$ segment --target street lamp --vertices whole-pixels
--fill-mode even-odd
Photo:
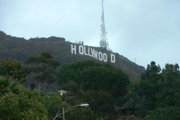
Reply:
[[[78,107],[78,106],[81,107],[88,107],[90,105],[88,103],[84,103],[85,104],[74,105]]]
[[[64,106],[63,109],[62,113],[58,112],[57,112],[55,117],[52,119],[55,120],[61,116],[62,116],[63,120],[65,120],[65,113],[66,113],[73,108],[78,107],[88,107],[90,105],[87,103],[82,103],[84,104],[80,104],[69,107],[67,110],[64,110]]]

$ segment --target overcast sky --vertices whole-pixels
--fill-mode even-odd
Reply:
[[[180,66],[180,53],[179,55],[180,47],[180,0],[105,0],[105,21],[108,34],[107,34],[110,47],[113,51],[118,53],[128,58],[134,62],[145,67],[152,61],[154,61],[162,67],[167,63],[171,63],[173,64],[178,63]],[[0,30],[5,32],[8,34],[19,37],[24,37],[28,39],[32,37],[45,37],[54,36],[63,37],[67,40],[73,42],[84,41],[86,45],[95,46],[99,46],[100,36],[101,10],[101,0],[0,0]]]

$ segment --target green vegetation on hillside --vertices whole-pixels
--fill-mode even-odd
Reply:
[[[37,92],[33,91],[31,91],[26,88],[21,84],[16,81],[9,78],[4,77],[0,76],[0,120],[24,120],[22,119],[30,120],[38,120],[42,119],[43,120],[47,120],[48,118],[48,113],[46,108],[43,104],[42,100],[42,96]]]
[[[59,85],[62,85],[62,89],[64,89],[74,94],[74,99],[69,100],[70,103],[77,104],[77,102],[82,101],[86,102],[91,104],[91,108],[97,113],[104,116],[105,117],[109,118],[111,114],[115,112],[114,106],[117,106],[120,99],[124,97],[127,92],[127,87],[130,83],[128,77],[124,73],[108,64],[105,64],[93,61],[86,61],[82,62],[79,62],[72,64],[62,66],[58,71],[59,83]]]
[[[25,63],[30,56],[34,57],[38,57],[41,53],[48,52],[53,56],[55,60],[61,63],[61,65],[73,63],[78,61],[89,60],[96,60],[96,59],[86,55],[82,55],[77,52],[77,54],[75,55],[71,54],[71,44],[77,44],[77,50],[80,44],[68,42],[64,38],[58,37],[49,37],[47,38],[43,37],[39,37],[27,39],[16,37],[11,36],[1,31],[0,32],[0,60],[8,58],[10,58],[18,60]],[[108,55],[112,53],[116,55],[116,63],[112,64],[114,66],[120,69],[131,78],[138,78],[144,71],[144,67],[138,65],[134,63],[128,59],[123,56],[108,50],[104,50],[98,47],[88,46],[85,48],[89,47],[101,52],[109,54]]]
[[[134,113],[135,113],[143,117],[145,117],[145,120],[179,120],[180,118],[180,74],[179,67],[176,63],[175,65],[170,64],[166,64],[165,68],[161,70],[161,69],[155,62],[151,62],[147,67],[147,68],[140,81],[139,84],[133,85],[131,89],[131,96],[129,96],[128,107],[137,109]]]
[[[65,114],[66,116],[66,120],[117,120],[116,116],[122,119],[134,119],[138,120],[140,118],[147,120],[180,120],[180,75],[179,66],[177,65],[167,64],[162,70],[154,61],[149,64],[139,80],[134,81],[130,81],[127,75],[120,70],[108,64],[92,61],[81,61],[70,64],[62,65],[55,60],[51,54],[44,52],[39,55],[29,57],[27,61],[23,63],[13,59],[6,59],[0,60],[0,120],[8,119],[9,120],[53,120],[58,113],[62,113],[63,108],[66,110],[72,106],[87,102],[90,106],[86,108],[74,108]],[[58,91],[63,89],[67,93],[61,96]],[[56,120],[61,120],[63,116],[59,116]]]
[[[1,81],[2,90],[5,94],[1,94],[2,102],[2,107],[1,113],[5,115],[4,118],[7,118],[5,113],[10,114],[15,117],[9,118],[10,120],[15,118],[20,119],[25,118],[25,116],[14,116],[13,110],[15,110],[17,115],[26,114],[22,112],[30,112],[32,106],[31,104],[37,103],[37,106],[40,105],[44,112],[39,112],[35,109],[36,107],[32,107],[34,113],[30,113],[35,116],[27,116],[27,119],[36,119],[40,118],[45,119],[53,119],[58,111],[62,111],[62,108],[69,108],[67,107],[82,103],[86,103],[90,104],[90,108],[79,108],[67,114],[68,114],[66,119],[72,120],[73,117],[80,120],[103,119],[111,119],[115,111],[114,106],[116,106],[119,101],[126,93],[128,84],[130,83],[128,77],[124,73],[108,64],[101,63],[93,61],[84,61],[62,66],[48,53],[44,52],[38,56],[30,56],[26,62],[22,63],[16,60],[10,59],[4,59],[0,61],[0,72],[2,83]],[[11,107],[11,103],[5,104],[8,98],[4,99],[7,95],[15,96],[14,100],[11,100],[15,102],[14,108],[10,108],[8,109],[8,106]],[[14,87],[21,86],[19,92],[15,89],[15,92],[12,92],[15,88],[4,86],[4,82],[8,82],[7,84],[15,83]],[[59,88],[68,91],[68,95],[60,96],[58,92]],[[56,89],[51,90],[47,86],[55,86]],[[24,103],[25,107],[21,109],[20,103]],[[28,95],[34,95],[34,97],[38,96],[37,99],[32,98]],[[20,97],[24,98],[20,102]],[[76,117],[75,113],[79,113]],[[3,108],[7,108],[7,110],[4,110]],[[26,101],[28,102],[26,107]],[[40,115],[36,113],[41,113]]]

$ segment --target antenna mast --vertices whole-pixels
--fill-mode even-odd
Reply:
[[[101,27],[100,31],[101,29],[101,34],[100,47],[106,49],[108,49],[108,44],[107,39],[106,35],[107,37],[106,27],[105,29],[105,24],[104,11],[104,0],[102,0],[102,11],[101,22],[101,26],[99,27]]]

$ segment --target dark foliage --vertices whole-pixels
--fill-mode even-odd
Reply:
[[[0,31],[0,59],[9,58],[11,58],[19,60],[23,62],[28,61],[26,60],[30,57],[28,56],[37,56],[42,53],[45,52],[47,52],[51,54],[54,58],[54,59],[62,64],[67,64],[78,61],[85,60],[96,60],[92,58],[91,57],[77,54],[78,55],[72,55],[71,52],[71,44],[75,44],[76,43],[71,43],[67,41],[66,42],[64,38],[57,37],[41,38],[42,37],[32,38],[28,40],[27,40],[23,38],[15,37],[13,37],[4,33]],[[112,65],[122,70],[125,73],[131,78],[136,78],[140,76],[140,75],[144,70],[144,68],[134,63],[123,56],[115,53],[112,54],[116,54],[116,63]],[[109,54],[113,52],[105,50],[102,52],[105,52]],[[91,48],[95,48],[94,49],[100,50],[100,48],[91,46]]]
[[[180,74],[179,67],[177,64],[173,65],[171,64],[167,64],[163,70],[161,71],[159,66],[154,63],[156,62],[151,62],[151,63],[147,68],[144,74],[143,74],[139,84],[133,87],[133,95],[130,96],[130,100],[132,100],[131,104],[128,106],[132,107],[137,108],[136,112],[142,116],[146,116],[146,120],[174,120],[178,120],[180,117],[179,110],[180,112]],[[171,113],[175,113],[173,114],[171,116]]]
[[[76,98],[83,98],[79,101],[85,101],[91,105],[92,109],[101,115],[106,116],[108,116],[115,111],[114,106],[116,106],[118,102],[118,98],[124,97],[127,92],[127,87],[130,83],[128,78],[123,72],[118,69],[115,68],[108,64],[105,64],[93,61],[85,61],[83,62],[79,62],[72,64],[61,66],[58,72],[59,80],[59,84],[60,86],[64,86],[71,85],[71,89],[67,89],[65,90],[70,90],[71,94],[79,88],[79,92],[81,92],[81,93],[80,97],[79,94],[74,98],[74,102]],[[75,81],[70,83],[70,81]],[[63,87],[61,88],[65,88],[67,87]]]

